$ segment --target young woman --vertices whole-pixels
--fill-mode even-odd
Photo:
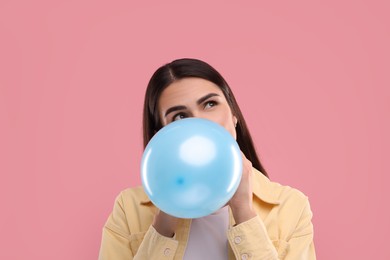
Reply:
[[[237,141],[242,152],[243,164],[242,179],[236,192],[227,205],[213,214],[197,219],[178,219],[161,211],[153,205],[141,187],[124,190],[117,198],[113,210],[104,227],[99,260],[158,259],[302,259],[315,259],[313,236],[312,214],[307,197],[297,190],[270,181],[266,172],[259,160],[243,116],[228,84],[218,72],[205,62],[194,59],[178,59],[161,67],[153,74],[146,91],[143,116],[144,146],[146,146],[155,133],[164,126],[174,121],[189,117],[197,117],[211,120],[223,126]]]

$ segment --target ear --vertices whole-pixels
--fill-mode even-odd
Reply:
[[[238,120],[236,116],[233,116],[233,121],[235,128],[237,126]]]

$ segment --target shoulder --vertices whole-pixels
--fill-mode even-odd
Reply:
[[[288,203],[296,205],[303,205],[307,203],[308,201],[308,197],[301,191],[295,188],[291,187],[287,185],[283,185],[279,183],[271,181],[270,182],[270,186],[271,185],[273,190],[278,191],[276,192],[278,195],[278,199],[281,205],[282,205],[288,202]]]
[[[124,207],[137,206],[150,203],[150,200],[144,190],[142,186],[136,186],[138,187],[129,188],[125,189],[120,192],[116,198],[116,203],[118,203],[124,206]]]
[[[138,187],[127,188],[121,191],[119,195],[121,197],[125,199],[131,199],[142,200],[146,198],[147,198],[147,196],[142,187],[143,186],[136,186]]]
[[[268,203],[273,204],[279,205],[279,207],[298,208],[304,208],[308,206],[309,202],[308,197],[301,191],[295,188],[272,181],[265,176],[255,168],[253,172],[254,176],[254,182],[253,186],[254,192],[260,199]]]
[[[128,188],[121,191],[116,198],[114,208],[112,212],[112,219],[117,222],[121,222],[123,224],[120,226],[126,226],[129,230],[129,232],[134,233],[146,231],[152,222],[154,214],[156,213],[156,209],[147,196],[142,187],[138,186],[140,187]]]
[[[311,232],[312,228],[311,220],[313,215],[311,211],[308,197],[298,189],[269,180],[266,176],[256,170],[254,173],[254,178],[256,181],[252,184],[255,187],[254,192],[260,200],[267,203],[266,207],[262,202],[258,205],[263,205],[262,207],[268,218],[274,221],[270,221],[279,227],[279,231],[284,234],[278,234],[284,237],[292,236],[290,234],[306,234],[307,232]]]

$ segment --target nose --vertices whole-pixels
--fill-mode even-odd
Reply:
[[[206,115],[203,113],[199,111],[193,111],[189,117],[200,118],[207,119]]]
[[[189,117],[199,118],[203,119],[207,119],[212,121],[216,121],[212,119],[214,118],[210,116],[212,115],[205,113],[207,112],[199,111],[193,111]]]

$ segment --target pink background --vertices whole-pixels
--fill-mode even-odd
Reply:
[[[111,210],[116,196],[122,189],[140,184],[139,163],[142,152],[141,114],[143,97],[147,81],[158,66],[179,57],[194,57],[206,60],[221,72],[233,88],[249,125],[262,158],[272,180],[298,188],[309,196],[314,214],[315,238],[318,259],[390,259],[388,236],[390,229],[389,197],[390,105],[390,25],[388,1],[294,1],[184,1],[94,1],[90,0],[50,1],[21,1],[1,0],[0,5],[0,206],[0,259],[97,259],[102,227]]]

